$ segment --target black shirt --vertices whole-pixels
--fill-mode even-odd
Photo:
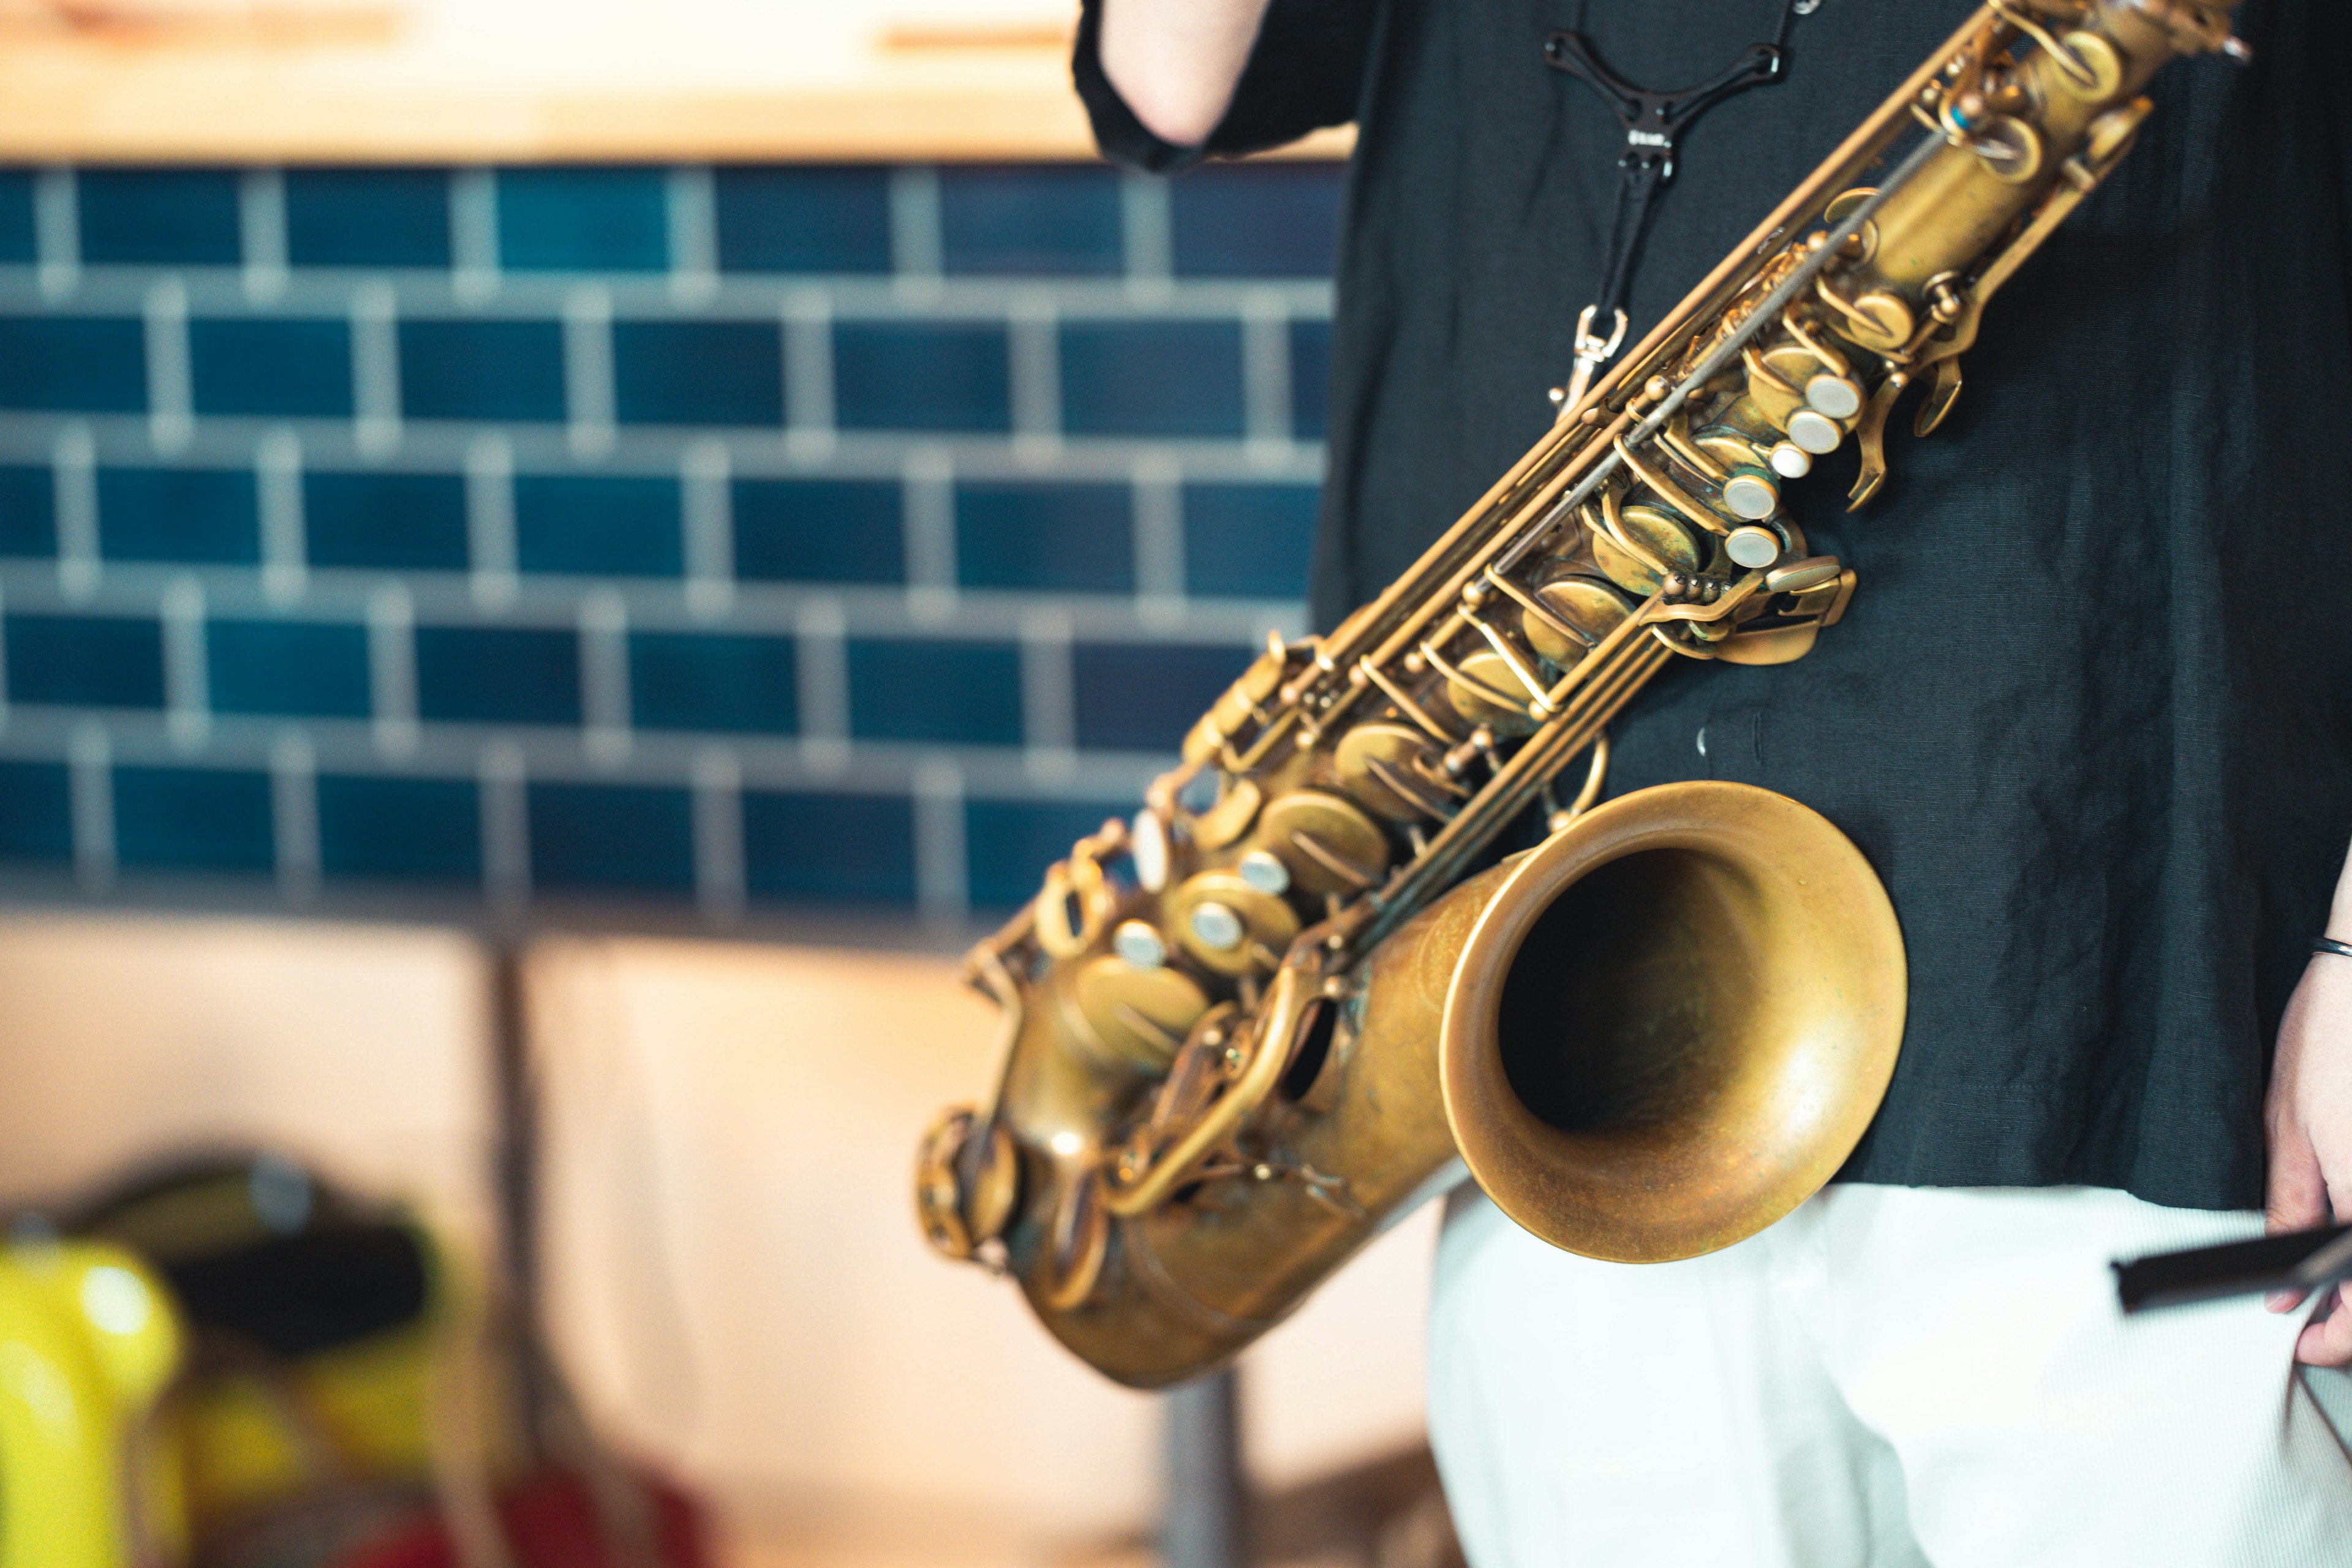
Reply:
[[[1860,570],[1853,609],[1805,660],[1771,669],[1677,663],[1619,723],[1612,793],[1691,776],[1745,780],[1804,800],[1848,832],[1886,881],[1906,936],[1912,988],[1904,1053],[1879,1118],[1843,1175],[1899,1184],[2101,1184],[2175,1206],[2258,1206],[2263,1194],[2262,1100],[2278,1016],[2322,922],[2352,826],[2352,10],[2338,0],[2247,0],[2239,26],[2256,52],[2251,69],[2208,57],[2169,68],[2137,150],[1992,303],[1954,416],[1921,442],[1898,411],[1889,484],[1860,514],[1844,514],[1850,453],[1789,489],[1790,507],[1814,543]],[[1360,127],[1338,274],[1329,468],[1314,597],[1323,624],[1378,592],[1533,442],[1551,417],[1544,391],[1565,377],[1575,314],[1597,289],[1623,134],[1593,90],[1544,63],[1546,34],[1578,23],[1578,0],[1276,0],[1213,152],[1241,153],[1352,118]],[[1966,0],[1828,0],[1793,26],[1785,79],[1718,104],[1686,135],[1632,290],[1633,338],[1654,323],[1968,14]],[[1782,0],[1588,0],[1581,26],[1614,68],[1652,87],[1696,82],[1774,32]],[[1144,132],[1101,76],[1090,0],[1076,73],[1106,152],[1143,167],[1175,168],[1195,157]]]

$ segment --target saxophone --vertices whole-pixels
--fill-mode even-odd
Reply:
[[[935,1248],[1013,1273],[1040,1319],[1071,1351],[1123,1384],[1160,1387],[1222,1362],[1262,1334],[1417,1198],[1468,1173],[1513,1220],[1556,1246],[1603,1259],[1659,1262],[1718,1249],[1766,1227],[1820,1189],[1853,1151],[1887,1088],[1903,1032],[1906,962],[1891,902],[1860,852],[1828,821],[1784,795],[1722,781],[1662,784],[1601,804],[1610,721],[1675,658],[1772,666],[1801,658],[1849,605],[1856,573],[1809,549],[1780,487],[1849,443],[1858,454],[1857,508],[1885,479],[1885,429],[1900,397],[1925,383],[1913,428],[1927,436],[1952,406],[1986,302],[2126,153],[2150,105],[2139,91],[2175,56],[2244,49],[2230,34],[2233,0],[1989,0],[1394,584],[1321,639],[1274,640],[1194,728],[1132,822],[1110,821],[1049,870],[1035,901],[969,955],[967,975],[1002,1005],[1007,1058],[993,1105],[944,1112],[919,1145],[916,1206]],[[1549,828],[1538,846],[1488,865],[1498,836],[1532,810]]]

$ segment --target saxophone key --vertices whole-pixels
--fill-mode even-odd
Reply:
[[[1323,790],[1302,789],[1281,795],[1265,808],[1259,828],[1259,842],[1287,868],[1291,889],[1310,897],[1359,894],[1376,887],[1388,869],[1392,857],[1388,836],[1363,809],[1346,798]]]

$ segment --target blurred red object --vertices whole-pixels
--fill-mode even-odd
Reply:
[[[709,1568],[698,1511],[687,1496],[660,1482],[642,1481],[637,1488],[647,1504],[654,1552],[650,1562],[640,1562],[613,1540],[590,1490],[577,1474],[552,1469],[509,1489],[500,1499],[499,1513],[518,1568]],[[459,1568],[455,1547],[439,1520],[427,1520],[389,1540],[372,1544],[336,1564],[334,1568]]]

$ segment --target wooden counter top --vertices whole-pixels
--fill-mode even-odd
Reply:
[[[0,0],[0,163],[343,163],[1041,161],[1092,159],[1094,145],[1068,81],[1066,24],[1034,0],[973,0],[945,15],[878,0],[856,8],[796,0],[290,0],[272,10],[240,0],[124,0],[66,24],[42,14],[57,0]],[[1285,155],[1344,158],[1352,135],[1323,132]]]

